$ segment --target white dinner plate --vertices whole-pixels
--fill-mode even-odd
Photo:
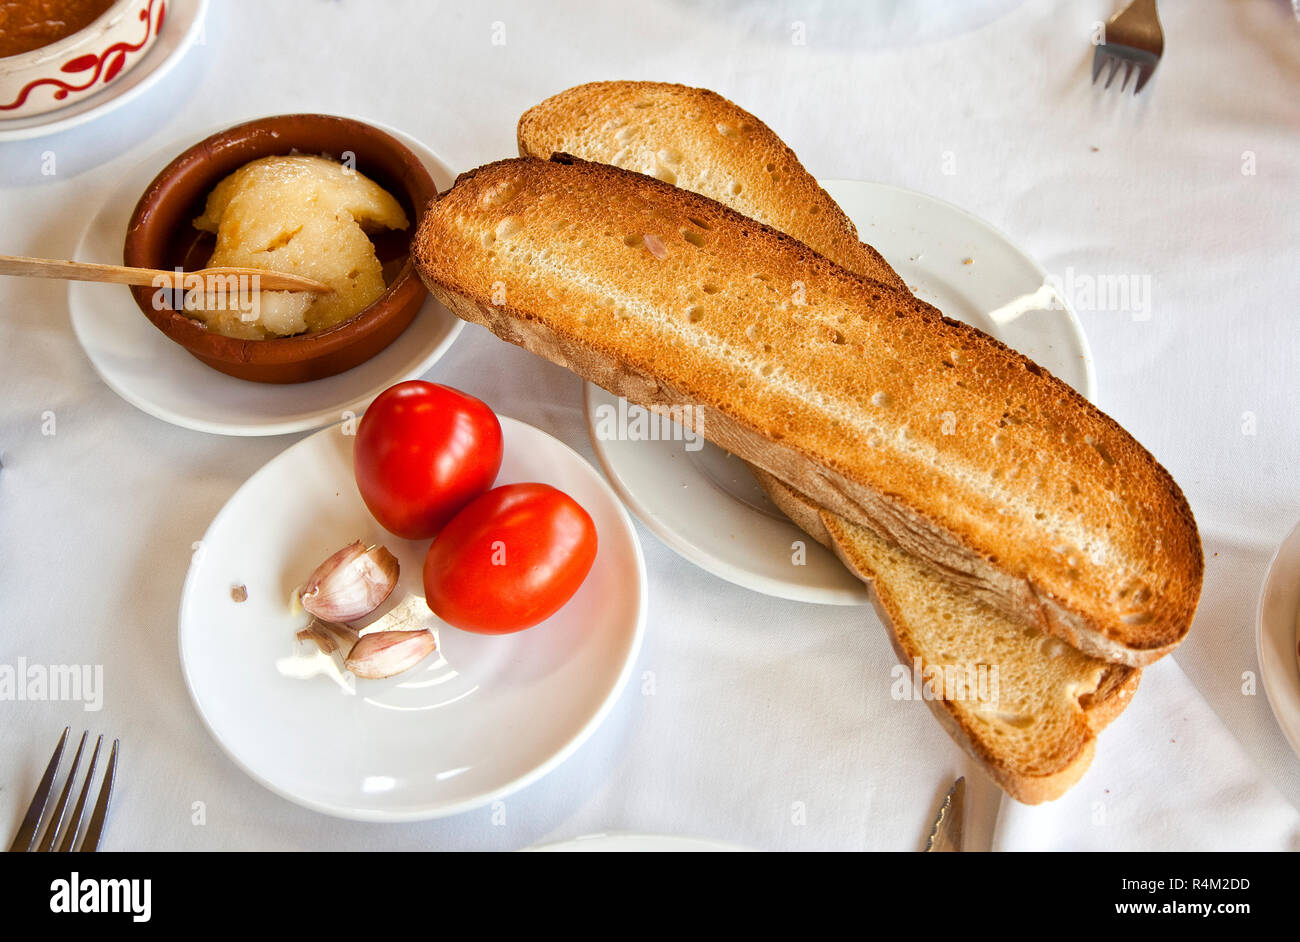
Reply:
[[[527,848],[532,852],[658,853],[731,852],[744,852],[749,849],[735,845],[706,839],[630,833],[602,833],[583,836],[575,839]]]
[[[741,461],[707,442],[692,451],[687,442],[602,435],[600,417],[620,408],[620,399],[592,384],[586,384],[585,401],[588,429],[597,458],[621,497],[647,527],[685,558],[721,578],[756,591],[791,600],[832,604],[861,604],[868,601],[866,589],[831,553],[807,537],[770,502]],[[879,250],[917,296],[948,315],[976,326],[1026,355],[1092,400],[1096,391],[1093,364],[1080,322],[1037,262],[994,227],[958,207],[926,195],[885,184],[830,180],[819,181],[854,222],[862,239]]]
[[[422,595],[421,572],[428,543],[403,541],[385,532],[369,515],[353,483],[352,444],[342,425],[324,429],[295,444],[255,473],[221,509],[197,549],[182,592],[178,639],[183,673],[198,713],[225,752],[254,779],[283,797],[323,813],[360,820],[405,821],[445,816],[483,805],[534,782],[572,754],[608,714],[630,674],[641,641],[646,613],[646,578],[643,557],[629,516],[598,472],[570,448],[529,425],[502,417],[506,455],[496,483],[543,481],[568,493],[592,516],[598,535],[597,560],[578,593],[550,619],[524,632],[497,636],[475,635],[442,625],[438,652],[409,672],[386,680],[356,680],[352,694],[338,678],[323,674],[302,679],[283,673],[308,648],[294,639],[307,616],[289,611],[290,593],[333,551],[357,539],[383,544],[399,558],[402,573],[393,599],[410,592]],[[246,601],[235,602],[235,586],[245,586]]]
[[[1298,523],[1280,547],[1269,568],[1257,611],[1257,651],[1264,686],[1269,703],[1285,736],[1295,753],[1300,756],[1300,620],[1300,525]]]
[[[205,365],[167,337],[140,311],[131,293],[121,286],[70,282],[69,301],[73,330],[96,371],[110,388],[142,411],[175,425],[210,433],[253,436],[286,434],[325,426],[346,418],[345,413],[359,414],[381,391],[400,381],[421,376],[447,351],[465,324],[429,297],[410,326],[386,349],[349,371],[320,380],[296,384],[265,384],[230,377]],[[155,175],[182,150],[221,128],[214,128],[169,147],[141,163],[119,183],[113,195],[91,221],[76,250],[77,261],[120,263],[127,225],[137,201]],[[449,186],[455,176],[441,159],[411,136],[374,122],[369,122],[397,138],[422,159],[440,191]]]
[[[28,139],[54,134],[99,118],[129,103],[165,78],[201,34],[203,21],[209,0],[168,0],[161,32],[140,61],[100,91],[65,107],[41,114],[23,118],[0,119],[0,142]]]

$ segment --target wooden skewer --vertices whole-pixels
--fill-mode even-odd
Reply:
[[[190,272],[181,272],[103,264],[0,255],[0,275],[109,283],[168,288],[172,290],[184,290],[198,278],[207,284],[209,278],[238,278],[238,286],[259,291],[276,290],[330,293],[334,288],[317,281],[294,275],[258,269],[233,267],[212,267]]]

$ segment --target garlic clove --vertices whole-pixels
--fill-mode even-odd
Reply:
[[[396,585],[400,568],[398,561],[384,546],[367,547],[360,540],[339,550],[317,568],[299,592],[300,603],[306,611],[323,620],[333,622],[351,622],[368,615],[381,605]]]
[[[368,679],[380,679],[390,677],[410,669],[436,650],[437,640],[433,633],[427,630],[414,631],[384,631],[362,636],[353,647],[345,660],[345,667],[357,677]]]

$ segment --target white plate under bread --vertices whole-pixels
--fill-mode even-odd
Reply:
[[[1300,756],[1300,525],[1298,523],[1281,545],[1270,566],[1257,611],[1257,650],[1262,678],[1267,697],[1280,726],[1293,750]]]

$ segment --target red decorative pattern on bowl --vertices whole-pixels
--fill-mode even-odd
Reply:
[[[21,54],[0,59],[0,119],[32,116],[55,110],[94,94],[127,72],[142,59],[161,31],[166,15],[166,0],[119,0],[86,28],[52,44]]]

